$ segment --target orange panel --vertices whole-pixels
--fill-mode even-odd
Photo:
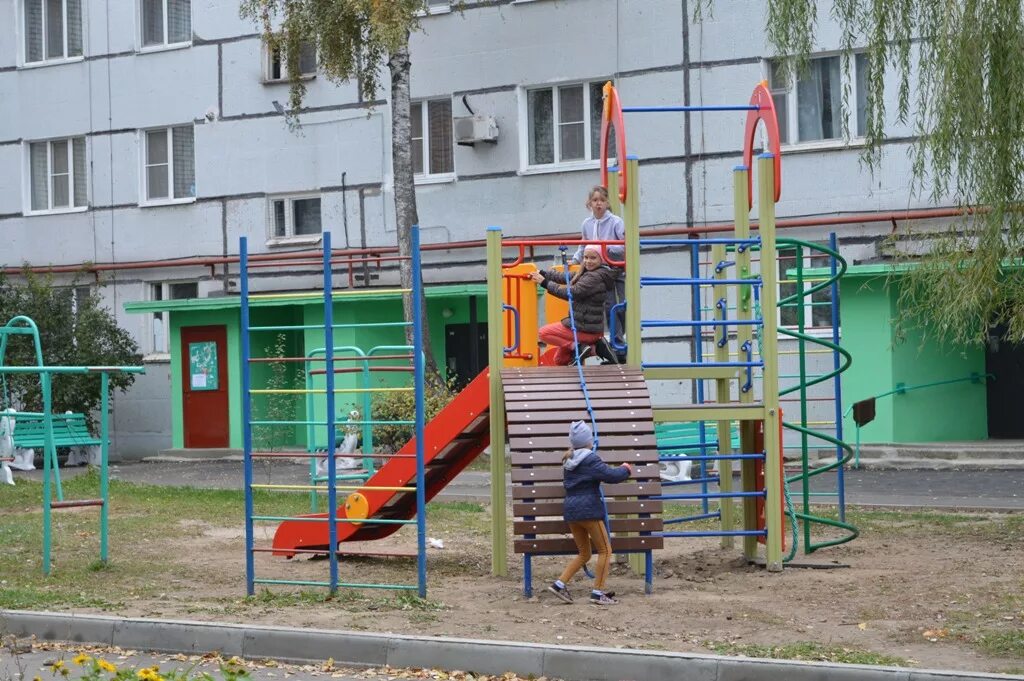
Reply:
[[[537,366],[539,351],[538,338],[538,286],[524,275],[537,271],[537,266],[529,262],[502,269],[504,286],[503,303],[518,310],[519,344],[513,351],[504,353],[504,367]],[[505,310],[504,315],[504,348],[514,347],[516,333],[516,315],[510,310]]]

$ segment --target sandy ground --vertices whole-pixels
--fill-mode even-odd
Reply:
[[[717,538],[672,540],[657,554],[654,593],[645,596],[643,581],[621,563],[614,566],[610,585],[622,603],[603,609],[585,602],[589,581],[580,573],[570,586],[578,602],[566,606],[545,590],[567,559],[543,558],[534,561],[534,597],[523,596],[521,557],[509,553],[509,577],[490,575],[490,539],[485,530],[445,529],[436,523],[431,531],[445,546],[428,552],[428,602],[394,597],[394,592],[342,590],[336,598],[324,600],[325,590],[313,588],[290,596],[288,587],[274,587],[253,599],[245,600],[244,540],[240,530],[181,519],[177,527],[187,539],[187,550],[173,552],[172,579],[128,588],[122,615],[243,622],[564,644],[577,644],[707,653],[725,645],[725,652],[743,652],[738,646],[809,643],[868,651],[901,658],[913,666],[982,671],[1022,672],[1024,658],[982,651],[976,642],[984,635],[1024,639],[1024,550],[1018,533],[974,532],[980,522],[929,527],[918,520],[866,533],[854,542],[795,559],[822,569],[787,569],[775,575],[745,563],[738,549],[722,549]],[[415,561],[409,558],[347,558],[340,563],[340,581],[364,583],[415,583]],[[288,560],[263,553],[256,555],[256,575],[260,578],[326,580],[329,561],[300,557]],[[415,548],[413,528],[405,528],[395,536],[366,547],[375,551],[407,551]],[[257,543],[270,540],[269,530],[257,535]]]

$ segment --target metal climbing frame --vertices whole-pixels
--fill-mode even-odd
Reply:
[[[52,537],[52,511],[67,508],[96,507],[100,508],[100,534],[99,561],[104,564],[108,562],[109,528],[109,379],[111,373],[146,373],[143,366],[44,366],[38,329],[34,321],[27,316],[15,316],[0,331],[0,377],[15,374],[35,374],[39,375],[43,412],[21,412],[9,409],[4,412],[4,418],[13,418],[16,422],[19,417],[40,418],[43,425],[43,492],[42,496],[43,540],[42,567],[44,574],[49,575],[51,571]],[[98,498],[89,499],[65,500],[60,479],[57,446],[62,444],[55,435],[54,425],[55,417],[52,411],[52,385],[54,376],[99,374],[101,395],[100,416],[100,478]],[[12,367],[4,364],[9,337],[13,335],[28,335],[32,337],[37,365]]]
[[[390,291],[411,296],[412,322],[334,324],[334,306],[349,299],[389,292],[378,289],[336,291],[332,290],[332,265],[331,232],[323,233],[323,322],[318,324],[250,326],[250,307],[253,302],[303,297],[307,294],[250,294],[249,287],[247,237],[240,237],[240,248],[243,446],[244,452],[246,535],[246,569],[247,593],[253,595],[257,584],[328,587],[333,594],[339,587],[414,590],[421,596],[426,596],[426,541],[424,479],[424,360],[422,338],[422,286],[418,226],[412,226],[411,254],[413,281],[411,289],[394,289]],[[406,391],[415,393],[415,459],[416,463],[415,484],[398,487],[337,484],[346,480],[336,472],[337,445],[336,394],[368,395],[372,393]],[[339,576],[339,528],[343,522],[351,526],[398,525],[415,525],[417,533],[417,584],[362,584],[354,580],[342,582]],[[349,348],[334,345],[334,330],[343,328],[391,327],[403,328],[413,326],[413,346],[391,346],[413,360],[413,385],[405,387],[379,387],[335,388],[335,374],[345,372],[344,368],[335,368],[335,363],[361,357],[336,356]],[[268,359],[251,357],[251,334],[261,332],[322,330],[319,352],[292,358],[271,358],[277,361],[299,361],[305,366],[314,361],[323,361],[324,388],[278,389],[257,389],[252,387],[251,364]],[[281,523],[286,522],[327,523],[326,546],[306,549],[290,549],[286,555],[305,554],[328,555],[329,580],[309,580],[256,578],[256,553],[274,553],[274,547],[255,547],[255,524],[267,522]],[[327,458],[326,487],[319,487],[313,479],[307,485],[257,484],[253,482],[253,461],[276,457],[307,457],[313,460]],[[339,513],[338,491],[347,491],[350,503],[364,491],[370,493],[383,491],[415,493],[416,510],[414,519],[384,519],[349,513],[343,518]],[[252,396],[261,394],[287,394],[324,395],[325,420],[254,420],[252,416]],[[253,451],[253,426],[325,428],[326,451],[280,452]],[[313,495],[326,491],[327,513],[295,517],[254,513],[256,491],[304,492]],[[407,424],[411,422],[372,420],[367,409],[363,419],[349,424],[364,426]],[[364,441],[364,457],[385,458],[390,455],[374,454]]]

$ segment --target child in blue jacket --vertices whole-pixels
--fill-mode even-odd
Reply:
[[[571,423],[569,435],[570,447],[563,459],[563,481],[565,492],[563,516],[568,523],[578,550],[578,555],[572,559],[561,575],[548,589],[566,603],[574,602],[565,584],[587,563],[592,554],[591,544],[597,550],[598,558],[590,602],[596,605],[613,605],[618,602],[613,596],[615,592],[605,592],[605,585],[610,567],[611,549],[610,539],[604,522],[605,510],[600,491],[600,483],[620,483],[632,475],[632,469],[627,462],[615,468],[605,464],[593,449],[593,435],[590,427],[583,420]]]

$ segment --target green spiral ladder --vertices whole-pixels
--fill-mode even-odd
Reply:
[[[802,527],[804,551],[807,555],[819,549],[852,541],[859,535],[859,530],[845,520],[845,503],[841,497],[839,501],[839,519],[832,519],[813,514],[810,505],[810,479],[836,469],[841,476],[843,468],[854,456],[853,448],[837,437],[812,429],[808,423],[808,388],[834,379],[851,366],[852,356],[836,342],[808,334],[805,316],[807,304],[804,300],[823,290],[832,288],[834,300],[832,304],[833,328],[838,334],[837,306],[834,299],[838,280],[847,271],[847,262],[838,252],[833,233],[828,246],[791,238],[778,238],[777,246],[780,250],[792,248],[795,252],[795,293],[778,300],[778,308],[793,307],[797,313],[797,330],[779,327],[778,332],[798,340],[798,384],[779,388],[780,397],[795,393],[799,395],[800,423],[783,421],[783,427],[800,434],[801,468],[799,473],[785,478],[784,488],[787,511],[792,523],[794,540],[786,560],[791,560],[797,550],[797,524]],[[803,261],[805,250],[830,257],[832,265],[829,277],[817,280],[806,291]],[[807,343],[829,349],[837,359],[831,371],[810,376],[807,370]],[[837,457],[835,461],[815,469],[810,469],[809,446],[811,439],[827,442],[836,447]],[[842,530],[846,533],[839,537],[817,542],[811,540],[812,525],[822,525]],[[788,487],[797,481],[801,482],[801,511],[794,510]],[[841,408],[837,407],[836,424],[837,434],[841,432]],[[841,399],[837,390],[837,402]]]

